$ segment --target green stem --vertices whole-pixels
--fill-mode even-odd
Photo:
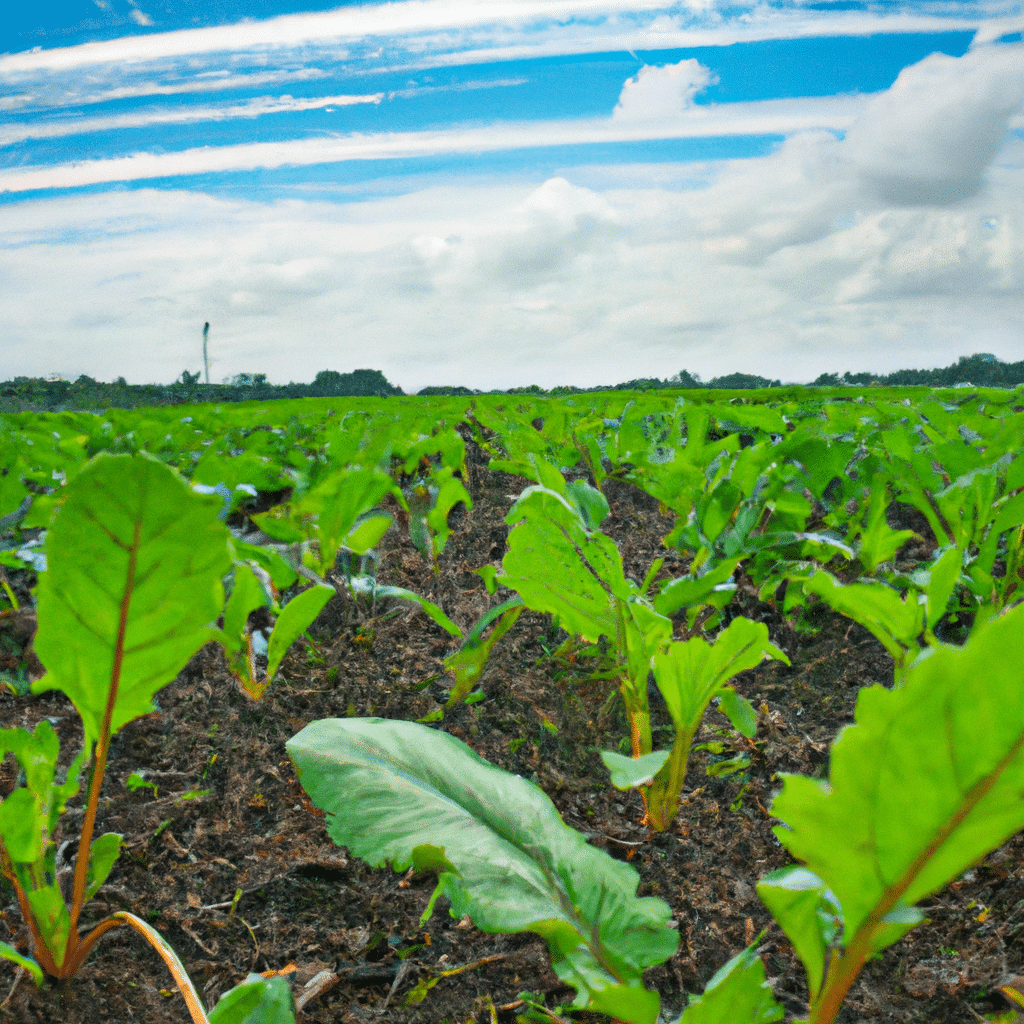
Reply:
[[[691,747],[700,721],[696,725],[677,731],[669,760],[652,782],[647,794],[651,828],[659,832],[667,830],[671,825],[678,812],[682,789],[685,781]]]

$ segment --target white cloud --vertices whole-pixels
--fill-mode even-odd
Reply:
[[[55,138],[93,132],[145,127],[163,124],[190,123],[260,117],[267,114],[286,113],[360,104],[378,104],[385,98],[383,93],[362,95],[345,95],[296,99],[291,96],[253,98],[242,103],[211,106],[183,106],[134,111],[130,113],[87,118],[72,118],[57,122],[49,121],[24,122],[15,127],[0,126],[0,146],[11,145],[28,139]]]
[[[967,14],[942,3],[903,3],[891,12],[877,10],[805,11],[799,2],[790,7],[759,5],[727,17],[714,3],[696,2],[680,5],[660,0],[519,0],[513,5],[501,0],[408,0],[390,3],[353,5],[322,12],[297,14],[207,28],[163,32],[72,46],[0,55],[0,80],[15,81],[39,72],[65,72],[73,68],[111,64],[136,68],[171,58],[251,53],[272,49],[276,54],[336,50],[340,43],[374,44],[370,54],[379,69],[383,52],[392,68],[487,62],[557,54],[720,45],[771,39],[968,30],[982,28],[1004,5],[997,1],[973,4]]]
[[[954,203],[977,192],[983,186],[985,169],[1006,142],[1011,118],[1024,108],[1024,46],[1003,45],[974,49],[958,59],[937,52],[901,72],[891,89],[874,97],[847,133],[844,150],[866,186],[876,192],[882,201],[903,205]]]
[[[432,30],[452,30],[492,24],[524,24],[608,15],[624,9],[636,13],[664,8],[664,0],[518,0],[514,7],[501,0],[406,0],[402,2],[358,5],[324,12],[286,15],[260,21],[244,21],[231,25],[130,37],[63,48],[43,50],[37,49],[0,57],[0,75],[22,73],[38,69],[63,70],[84,65],[129,60],[137,61],[204,53],[250,50],[265,47],[296,46],[318,41],[421,33]]]
[[[437,382],[492,386],[612,383],[644,375],[667,376],[684,367],[708,377],[737,370],[807,382],[822,372],[943,365],[978,350],[1016,361],[1024,340],[1024,142],[1012,139],[993,154],[998,127],[1010,122],[1005,99],[1019,46],[974,50],[961,60],[927,58],[884,97],[849,99],[847,107],[790,105],[787,124],[813,125],[810,109],[861,117],[844,139],[829,131],[798,131],[776,152],[764,158],[673,170],[668,166],[572,170],[535,186],[448,184],[391,198],[341,204],[290,200],[270,205],[229,201],[189,193],[142,190],[7,203],[0,232],[0,278],[5,284],[5,363],[12,373],[48,373],[168,381],[200,366],[202,323],[210,320],[214,376],[266,371],[274,381],[309,380],[318,370],[375,366],[408,391]],[[507,145],[520,127],[501,133],[327,140],[324,151],[396,154],[417,146]],[[879,182],[940,167],[931,201],[888,194]],[[643,133],[650,126],[609,119],[577,124],[578,132]],[[707,108],[691,107],[677,116],[692,131],[706,124]],[[758,122],[758,110],[729,111],[732,125]],[[564,143],[565,124],[545,128]],[[985,163],[962,149],[982,146]],[[273,158],[294,159],[297,150],[284,148]]]
[[[675,64],[662,67],[643,66],[635,77],[626,81],[612,115],[614,121],[647,121],[673,118],[692,106],[694,97],[717,80],[708,69],[695,59],[687,59]]]
[[[199,148],[167,153],[139,153],[124,157],[77,162],[45,167],[25,166],[0,169],[0,192],[79,187],[92,184],[214,172],[322,164],[354,160],[398,158],[443,154],[489,152],[512,149],[658,139],[756,134],[787,134],[819,127],[842,129],[850,124],[865,102],[860,96],[765,101],[692,107],[673,120],[598,119],[569,121],[506,123],[476,128],[311,138],[288,141]]]

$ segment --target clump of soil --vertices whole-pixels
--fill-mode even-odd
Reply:
[[[112,746],[97,828],[125,836],[121,861],[86,912],[91,922],[124,908],[151,922],[173,944],[208,1006],[251,971],[287,971],[306,1023],[430,1024],[514,1019],[523,990],[556,1005],[574,997],[551,972],[543,940],[531,935],[487,935],[449,916],[442,900],[429,922],[420,924],[434,879],[370,869],[328,840],[321,816],[305,797],[285,751],[285,741],[315,718],[371,715],[417,720],[440,708],[449,682],[441,662],[452,649],[452,639],[412,605],[366,606],[342,595],[332,600],[310,631],[314,644],[296,643],[262,703],[244,695],[214,645],[202,650],[158,697],[159,710],[125,727]],[[773,988],[791,1020],[807,1012],[803,972],[787,940],[755,895],[757,881],[789,860],[773,833],[769,807],[783,771],[825,776],[830,742],[851,720],[860,687],[893,682],[892,661],[868,632],[835,615],[821,614],[818,632],[797,631],[749,588],[741,589],[734,612],[764,621],[793,664],[768,663],[737,678],[738,689],[760,710],[758,738],[747,742],[712,710],[703,727],[691,760],[682,809],[672,831],[649,836],[639,796],[612,790],[596,749],[618,749],[629,731],[612,681],[591,678],[599,660],[584,654],[552,657],[561,640],[548,617],[527,612],[497,646],[481,683],[486,700],[449,709],[439,725],[493,763],[541,784],[570,825],[614,857],[629,860],[641,875],[640,893],[668,901],[681,939],[677,954],[646,977],[674,1018],[717,969],[766,928],[761,951]],[[1019,837],[922,907],[930,920],[865,968],[843,1007],[839,1021],[966,1024],[1003,1003],[986,994],[1021,966],[1024,925],[1024,846]],[[47,1024],[184,1024],[188,1014],[162,963],[139,937],[125,929],[104,937],[72,984],[37,989],[9,965],[0,966],[0,1021]],[[453,533],[434,571],[401,529],[390,530],[380,550],[379,580],[428,595],[465,629],[505,595],[489,596],[475,570],[504,556],[508,507],[527,481],[487,471],[485,457],[471,445],[469,486],[475,507],[452,512]],[[625,484],[608,481],[611,515],[603,527],[619,543],[628,575],[641,582],[673,524],[653,499]],[[75,710],[61,695],[22,696],[0,693],[0,723],[29,726],[49,717],[69,761],[82,738]],[[0,939],[26,949],[28,940],[9,886],[2,889]],[[710,775],[707,768],[742,753],[750,762],[734,774]],[[16,767],[10,757],[0,765],[0,796],[16,785]],[[139,773],[156,788],[125,789],[130,774]],[[81,810],[67,814],[68,838],[81,821]],[[425,988],[444,970],[470,966]],[[660,575],[682,571],[670,556]],[[13,627],[4,633],[7,657],[13,649]],[[655,729],[668,726],[655,701]]]

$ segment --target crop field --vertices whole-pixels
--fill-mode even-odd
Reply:
[[[1024,1017],[1024,457],[1024,389],[774,389],[764,390],[308,400],[0,416],[0,1022],[233,1024],[608,1021],[699,1024],[1021,1021]]]

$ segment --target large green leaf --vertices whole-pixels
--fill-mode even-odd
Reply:
[[[918,651],[917,638],[925,627],[925,607],[919,603],[917,594],[913,592],[904,597],[881,581],[841,584],[829,573],[823,570],[816,573],[802,585],[805,593],[816,594],[835,610],[861,624],[879,640],[897,663],[897,678],[901,677],[902,666]]]
[[[525,489],[505,520],[514,527],[509,534],[509,549],[503,560],[501,583],[520,594],[528,608],[557,615],[565,629],[593,641],[602,636],[615,637],[619,626],[616,598],[626,601],[632,591],[625,579],[618,550],[613,540],[603,534],[589,530],[580,514],[570,501],[557,492],[538,485]]]
[[[152,696],[175,677],[194,652],[215,634],[211,627],[223,607],[222,577],[230,568],[226,529],[217,519],[220,501],[196,496],[171,469],[144,453],[137,456],[95,456],[67,486],[67,498],[52,523],[46,542],[48,571],[39,576],[36,651],[49,673],[32,688],[36,692],[57,688],[71,699],[83,720],[87,743],[100,736],[109,696],[114,692],[110,732],[152,710]]]
[[[766,656],[789,663],[787,656],[769,640],[766,625],[740,616],[718,635],[713,646],[701,637],[671,643],[666,649],[654,655],[655,678],[677,730],[694,728],[700,721],[709,703],[735,675],[760,664]]]
[[[327,825],[331,838],[374,866],[390,863],[397,871],[413,866],[439,870],[438,891],[449,896],[452,916],[468,914],[480,929],[493,932],[533,931],[546,938],[556,974],[579,991],[575,1006],[606,1011],[636,1024],[653,1024],[658,1012],[658,997],[641,986],[642,970],[666,960],[678,945],[678,935],[669,927],[670,909],[661,899],[635,897],[639,877],[633,868],[588,845],[583,836],[565,825],[545,793],[535,786],[490,765],[458,739],[409,722],[354,718],[314,721],[286,744],[303,784],[315,804],[328,812]]]
[[[829,782],[789,775],[771,810],[786,825],[775,830],[784,846],[827,884],[842,906],[845,945],[855,941],[874,951],[884,939],[893,940],[913,922],[906,911],[927,894],[937,891],[1024,826],[1024,703],[1019,699],[1024,681],[1024,605],[980,628],[964,648],[939,648],[911,668],[904,688],[893,691],[877,686],[860,690],[855,725],[844,731],[833,746]]]

